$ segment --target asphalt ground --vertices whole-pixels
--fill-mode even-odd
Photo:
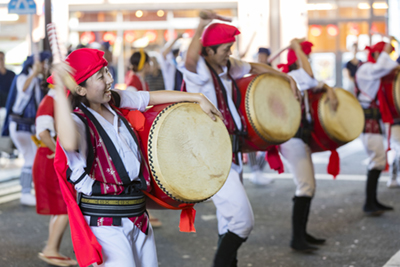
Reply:
[[[378,196],[383,203],[394,206],[395,211],[386,213],[380,217],[373,218],[364,216],[361,209],[363,204],[365,182],[362,178],[365,173],[365,152],[359,149],[359,143],[355,143],[339,151],[342,157],[342,172],[345,176],[340,176],[335,180],[325,177],[326,162],[330,153],[319,153],[314,156],[315,165],[318,179],[316,194],[312,204],[308,227],[309,232],[318,237],[327,238],[327,243],[313,254],[302,254],[292,251],[289,247],[291,231],[291,219],[292,199],[295,188],[294,184],[288,173],[276,179],[272,185],[262,187],[251,184],[247,178],[243,181],[254,211],[255,219],[255,227],[248,239],[239,250],[239,266],[275,266],[290,267],[295,266],[320,267],[324,266],[369,267],[383,266],[394,255],[400,250],[400,189],[388,189],[384,181],[387,177],[386,173],[381,180]],[[196,267],[211,266],[217,243],[217,222],[213,202],[207,202],[196,205],[196,233],[179,233],[179,211],[155,210],[151,212],[163,222],[162,227],[155,230],[159,266],[174,267]],[[0,266],[20,267],[24,266],[49,266],[38,259],[37,254],[46,243],[49,217],[37,215],[34,208],[22,207],[17,200],[0,205]],[[64,254],[73,258],[73,250],[68,231],[66,233],[60,250]],[[249,172],[247,166],[244,172]]]

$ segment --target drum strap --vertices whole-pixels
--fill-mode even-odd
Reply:
[[[224,116],[224,122],[231,136],[233,153],[233,160],[236,165],[239,161],[238,156],[240,149],[240,139],[247,135],[246,123],[243,115],[241,111],[240,112],[241,95],[240,91],[235,81],[229,73],[230,67],[230,61],[228,61],[228,69],[227,73],[232,82],[232,95],[234,103],[240,117],[242,128],[240,130],[233,118],[230,108],[229,110],[227,91],[219,76],[213,68],[206,62],[208,68],[209,68],[213,81],[218,103],[218,108]]]

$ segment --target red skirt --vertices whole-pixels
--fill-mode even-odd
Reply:
[[[47,156],[53,153],[49,148],[45,147],[40,147],[37,151],[32,171],[33,175],[33,180],[35,187],[36,198],[37,202],[36,205],[36,209],[38,214],[47,215],[54,215],[67,214],[67,207],[64,201],[57,176],[54,167],[54,159],[48,159]]]

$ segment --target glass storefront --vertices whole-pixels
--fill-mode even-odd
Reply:
[[[309,23],[308,36],[308,40],[314,43],[313,51],[314,53],[311,58],[316,78],[326,81],[329,85],[334,86],[343,87],[349,89],[350,85],[347,73],[343,71],[344,65],[353,58],[353,53],[349,51],[356,43],[360,52],[357,53],[357,58],[362,61],[366,60],[365,46],[372,45],[384,39],[387,33],[387,18],[388,6],[387,1],[353,0],[338,0],[332,1],[308,0],[308,17]]]

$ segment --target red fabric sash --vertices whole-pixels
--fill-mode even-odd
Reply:
[[[68,167],[67,162],[67,158],[57,139],[55,158],[54,159],[54,167],[58,177],[61,191],[65,202],[67,206],[72,242],[77,260],[80,266],[85,267],[95,263],[99,265],[103,263],[102,248],[84,218],[76,201],[75,191],[71,185],[66,179],[66,172]]]
[[[266,151],[265,158],[265,159],[268,163],[271,169],[275,170],[276,171],[280,174],[284,172],[284,166],[282,162],[281,158],[279,154],[278,147],[277,145],[274,145]]]

